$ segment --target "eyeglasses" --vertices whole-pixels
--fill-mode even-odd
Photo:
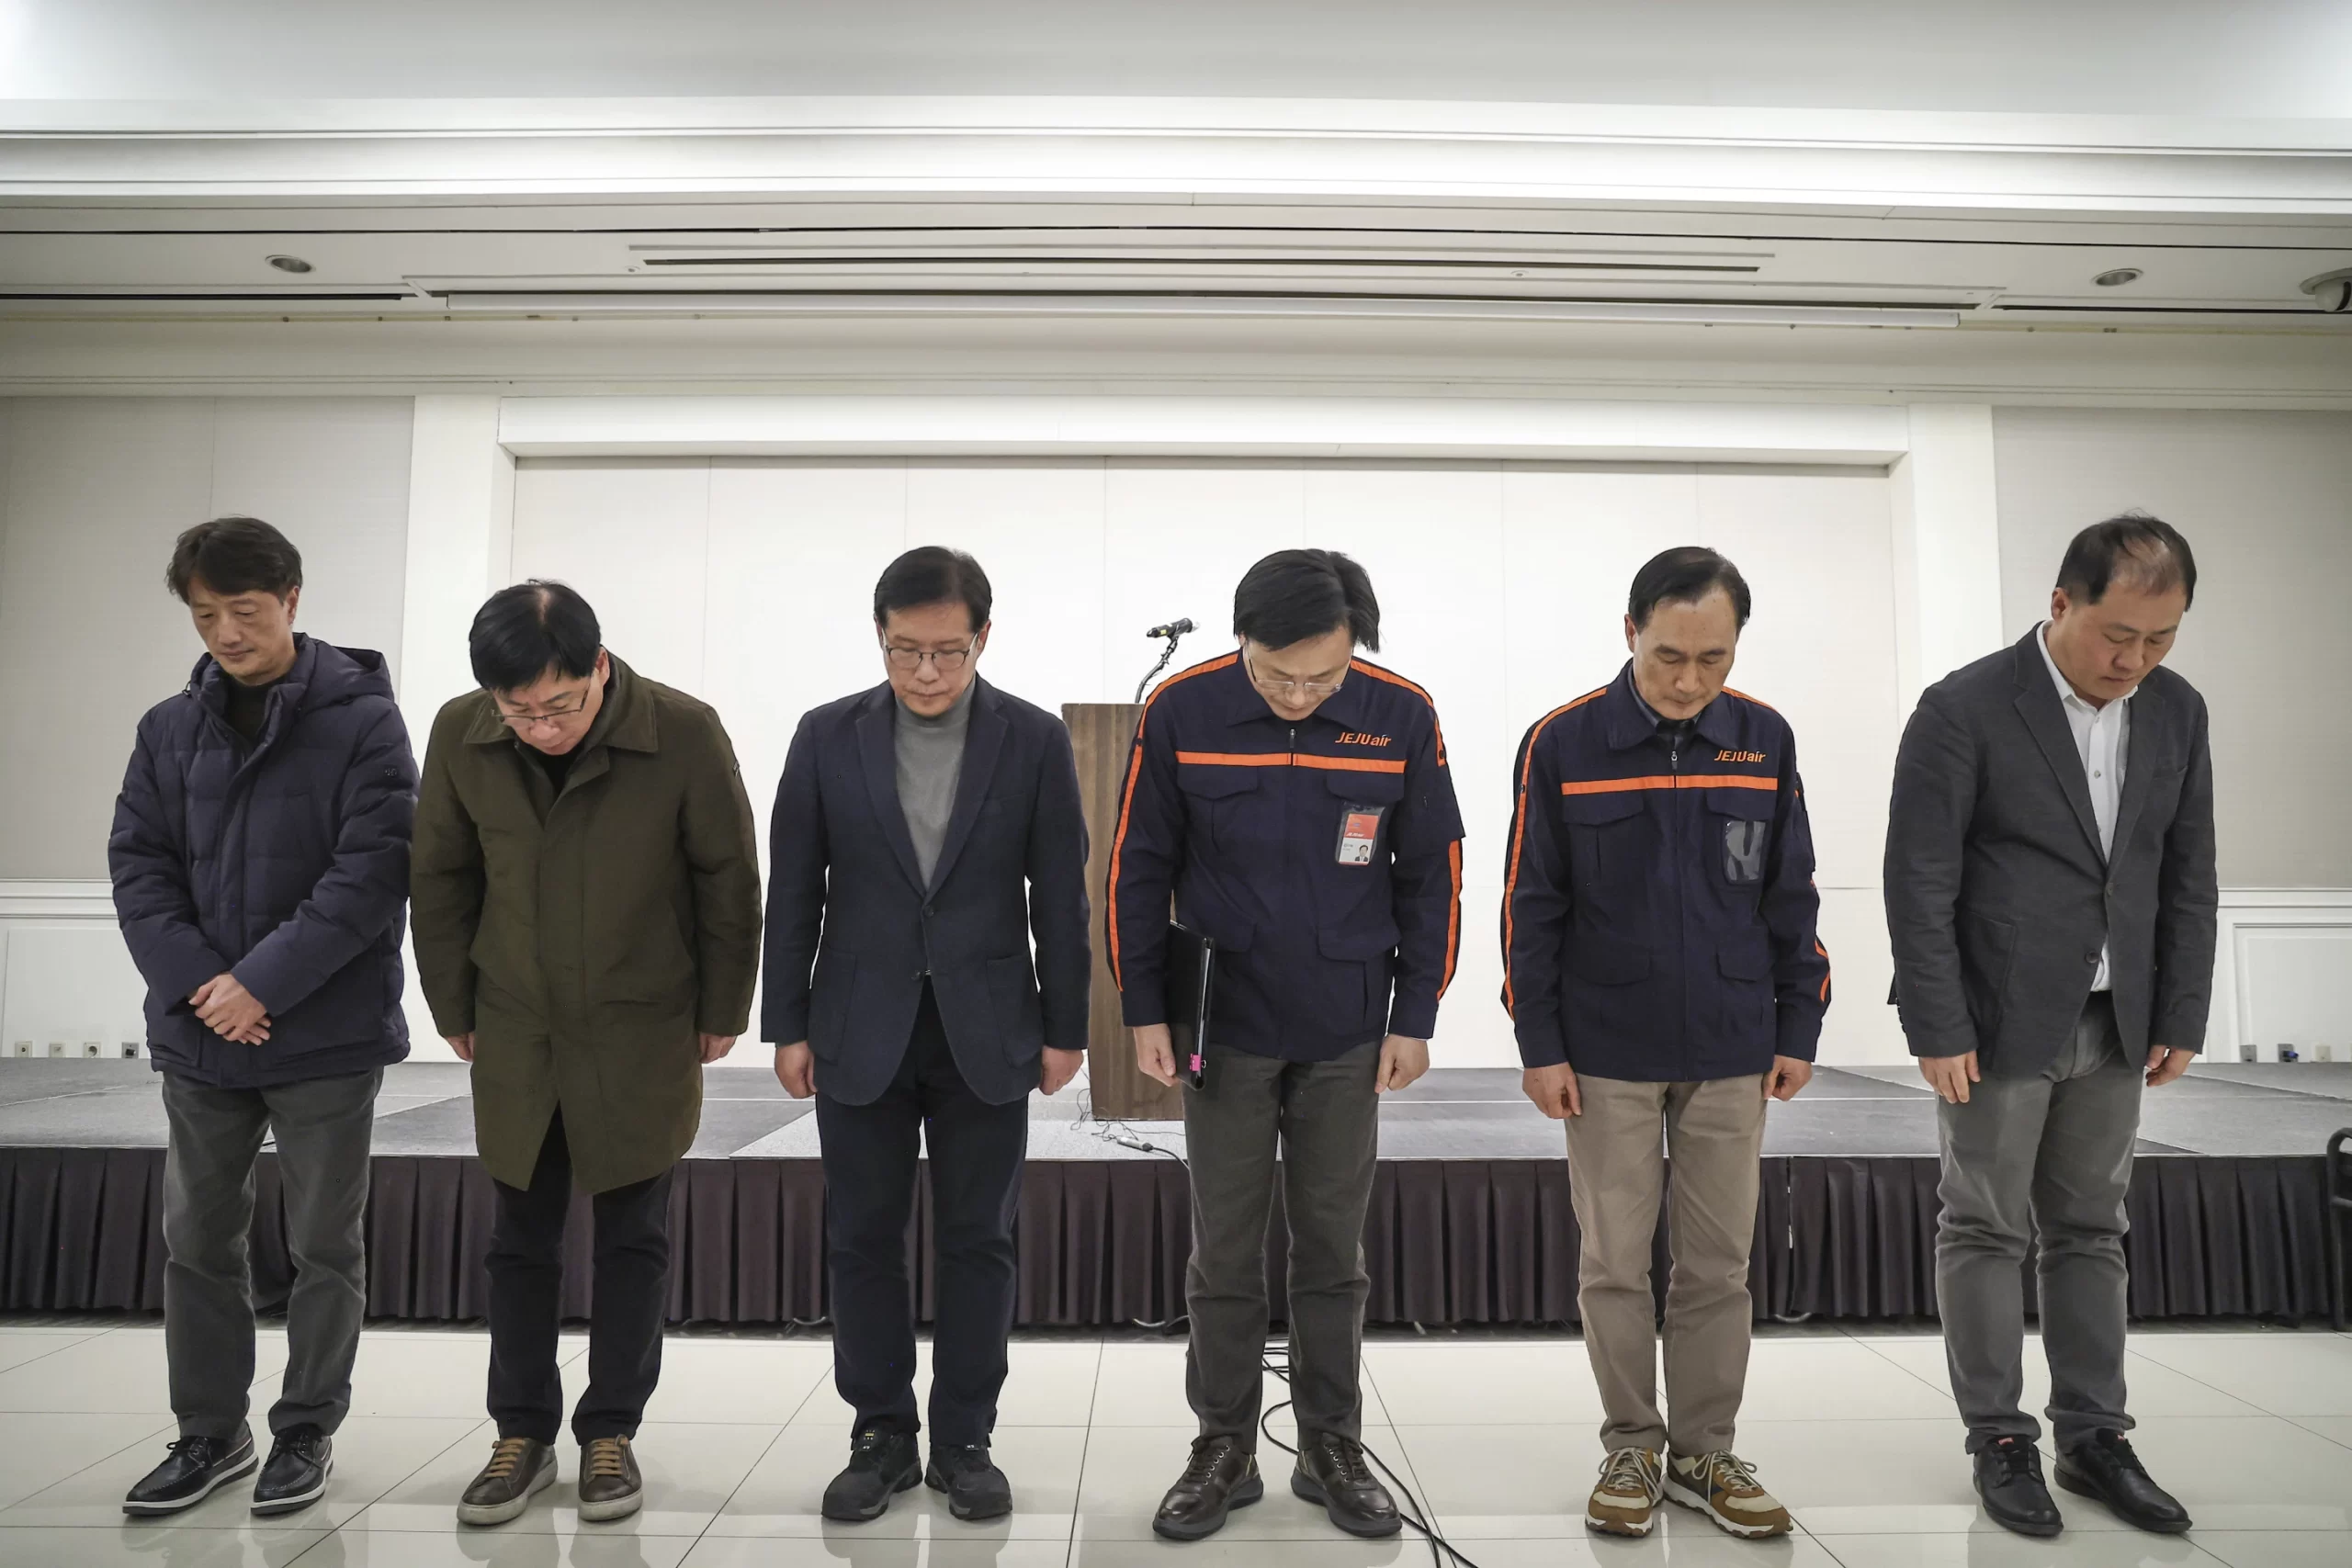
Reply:
[[[1344,682],[1324,682],[1285,680],[1267,680],[1261,677],[1256,671],[1253,663],[1245,657],[1244,661],[1245,672],[1253,685],[1262,693],[1294,702],[1309,699],[1319,701],[1327,699],[1340,690]]]
[[[564,721],[579,716],[585,710],[590,694],[584,688],[570,699],[559,699],[539,713],[519,713],[500,709],[500,716],[506,725],[518,729],[527,729],[537,725],[559,725]]]
[[[911,671],[919,669],[924,660],[930,660],[940,673],[951,673],[960,671],[974,654],[978,646],[977,637],[972,644],[963,649],[935,651],[886,645],[884,650],[890,667],[900,671]]]

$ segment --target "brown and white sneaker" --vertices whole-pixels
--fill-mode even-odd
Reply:
[[[638,1512],[643,1501],[643,1483],[630,1438],[613,1436],[593,1438],[583,1444],[578,1487],[578,1513],[582,1521],[605,1522],[626,1517]]]
[[[1751,1467],[1726,1449],[1693,1457],[1671,1456],[1662,1486],[1666,1498],[1705,1514],[1723,1529],[1741,1538],[1757,1539],[1786,1534],[1792,1528],[1791,1515],[1759,1483]]]
[[[1633,1537],[1646,1536],[1654,1527],[1656,1507],[1662,1496],[1661,1455],[1656,1450],[1633,1446],[1611,1450],[1601,1465],[1600,1479],[1589,1499],[1585,1521],[1589,1529],[1597,1532]]]

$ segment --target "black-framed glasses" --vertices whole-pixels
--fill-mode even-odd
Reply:
[[[1252,684],[1262,693],[1294,702],[1304,699],[1325,700],[1340,691],[1344,682],[1322,682],[1290,680],[1267,680],[1259,675],[1252,661],[1245,655],[1243,660],[1246,674]]]
[[[890,667],[900,671],[914,671],[926,660],[930,660],[940,673],[951,673],[960,671],[976,653],[978,640],[976,637],[973,643],[963,649],[936,651],[885,645],[884,650]]]
[[[504,723],[518,728],[526,728],[541,724],[557,723],[579,716],[585,709],[591,694],[585,688],[570,697],[556,699],[540,711],[534,713],[512,712],[501,706],[500,716]]]

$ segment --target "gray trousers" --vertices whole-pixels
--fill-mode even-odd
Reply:
[[[1287,1274],[1291,1391],[1300,1435],[1328,1432],[1360,1441],[1362,1405],[1359,1367],[1367,1283],[1362,1242],[1376,1156],[1378,1041],[1324,1063],[1295,1063],[1211,1047],[1205,1090],[1185,1090],[1185,1121],[1192,1188],[1192,1254],[1186,1280],[1190,1326],[1186,1391],[1203,1436],[1232,1436],[1254,1452],[1261,1402],[1261,1371],[1271,1316],[1266,1275],[1267,1235],[1278,1162],[1289,1233]]]
[[[295,1280],[288,1303],[288,1360],[268,1425],[274,1435],[304,1425],[333,1434],[349,1410],[351,1373],[366,1304],[364,1226],[374,1104],[383,1075],[378,1070],[259,1089],[220,1089],[164,1073],[164,1099],[170,1125],[164,1196],[165,1334],[172,1404],[183,1437],[233,1438],[243,1431],[256,1360],[248,1240],[255,1201],[254,1164],[266,1134],[275,1136]]]
[[[2041,1427],[2021,1407],[2024,1321],[2021,1269],[2029,1244],[2038,1235],[2039,1314],[2052,1385],[2048,1417],[2062,1452],[2102,1429],[2129,1430],[2124,1369],[2128,1274],[2124,1253],[2125,1203],[2139,1122],[2143,1064],[2126,1059],[2118,1040],[2109,994],[2093,992],[2067,1044],[2041,1073],[2022,1077],[1984,1076],[1964,1105],[1939,1102],[1942,1212],[1936,1249],[1939,1302],[1952,1389],[1973,1452],[2006,1436],[2039,1439]]]

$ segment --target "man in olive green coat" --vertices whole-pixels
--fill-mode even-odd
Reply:
[[[557,1342],[564,1223],[573,1182],[594,1195],[594,1245],[588,1385],[574,1412],[582,1519],[616,1519],[637,1511],[643,1491],[631,1444],[658,1379],[669,1259],[667,1224],[672,1171],[698,1130],[703,1065],[725,1055],[747,1026],[759,956],[761,892],[752,816],[728,735],[710,707],[636,673],[604,649],[594,612],[567,585],[536,581],[500,591],[478,613],[469,644],[479,691],[446,705],[433,726],[419,801],[413,863],[413,923],[420,982],[439,1030],[471,1069],[478,1148],[498,1199],[491,1248],[489,1406],[499,1439],[458,1509],[467,1524],[505,1523],[555,1479],[561,1399]]]

